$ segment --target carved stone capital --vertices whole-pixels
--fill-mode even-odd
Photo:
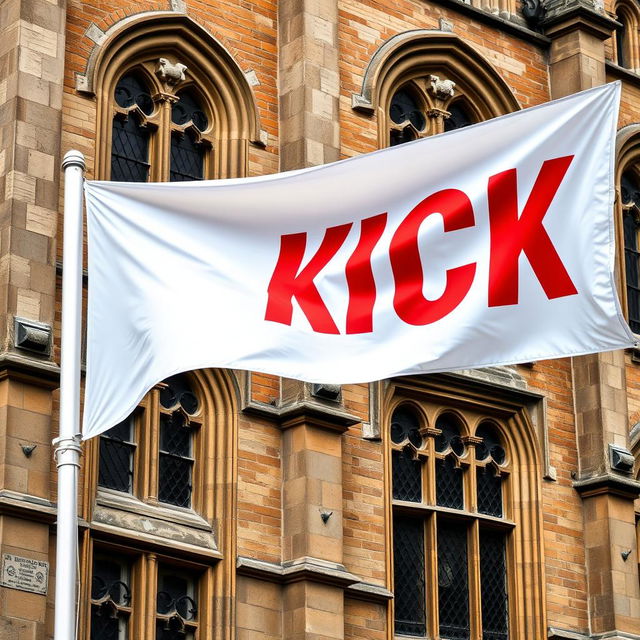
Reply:
[[[447,119],[452,115],[447,110],[436,108],[427,110],[427,115],[429,118],[436,119],[440,118]]]

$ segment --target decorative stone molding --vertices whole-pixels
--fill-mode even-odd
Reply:
[[[155,75],[167,86],[175,89],[179,84],[185,81],[186,77],[187,66],[179,62],[174,63],[172,64],[165,56],[158,59]]]
[[[640,482],[635,480],[611,473],[573,481],[573,488],[584,498],[596,495],[609,494],[615,495],[629,499],[636,499],[640,494]]]
[[[251,577],[280,584],[288,584],[303,580],[345,588],[345,595],[357,599],[378,602],[386,602],[393,599],[393,593],[383,586],[362,581],[359,577],[351,573],[341,564],[328,562],[320,559],[307,557],[280,564],[263,561],[248,557],[238,556],[237,561],[237,574]]]

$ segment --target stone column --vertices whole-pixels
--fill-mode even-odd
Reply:
[[[339,135],[338,112],[339,89],[338,48],[338,12],[336,0],[283,0],[279,5],[279,28],[280,50],[279,63],[280,99],[280,170],[290,170],[331,162],[339,159]]]
[[[640,594],[638,576],[633,500],[638,494],[638,485],[620,463],[629,447],[629,426],[626,389],[624,352],[620,351],[573,358],[576,429],[579,458],[578,476],[574,485],[583,497],[585,538],[589,600],[590,629],[593,634],[612,634],[605,637],[619,638],[618,632],[640,635]],[[550,80],[553,99],[603,84],[606,80],[604,43],[617,25],[591,0],[550,0],[547,4],[547,14],[543,24],[546,35],[552,39],[550,58]],[[618,448],[618,455],[613,454],[610,444]]]
[[[344,640],[344,592],[339,580],[347,573],[343,565],[342,482],[342,456],[341,429],[333,430],[306,416],[299,416],[283,422],[283,566],[290,581],[294,573],[297,577],[284,588],[284,639],[313,639],[318,638]]]
[[[51,334],[55,311],[55,240],[59,194],[59,176],[66,4],[63,0],[6,0],[0,4],[0,554],[9,553],[34,560],[48,561],[50,548],[49,530],[56,517],[50,495],[52,387],[56,387],[57,369],[52,361]],[[0,586],[0,637],[43,638],[47,627],[47,596]],[[53,590],[53,566],[49,581],[49,596]],[[19,326],[14,323],[16,317],[25,320]]]

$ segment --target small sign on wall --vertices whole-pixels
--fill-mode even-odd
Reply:
[[[29,592],[46,595],[48,583],[49,564],[48,562],[17,556],[13,554],[4,553],[2,559],[2,567],[1,582],[2,586]]]

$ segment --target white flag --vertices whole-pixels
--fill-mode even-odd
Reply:
[[[125,418],[154,384],[181,371],[209,367],[248,369],[316,382],[352,383],[396,376],[531,361],[627,347],[635,343],[621,313],[614,288],[614,148],[620,87],[616,83],[459,130],[320,167],[257,178],[186,183],[129,183],[87,182],[89,286],[84,438],[97,435]]]

